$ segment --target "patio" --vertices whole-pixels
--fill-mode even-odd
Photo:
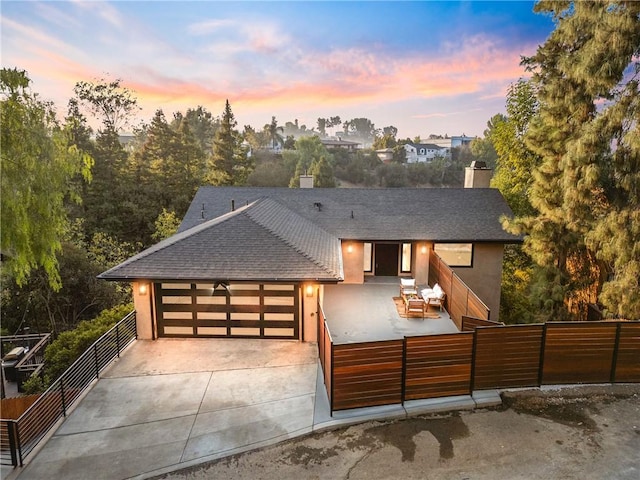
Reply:
[[[372,277],[363,284],[345,285],[325,285],[323,307],[333,344],[340,344],[399,339],[405,336],[431,335],[455,333],[459,331],[445,310],[441,311],[437,308],[431,307],[428,314],[438,314],[438,318],[419,317],[405,318],[399,316],[393,297],[399,297],[399,277]]]

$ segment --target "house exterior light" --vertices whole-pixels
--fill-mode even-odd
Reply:
[[[347,247],[347,251],[348,253],[352,253],[353,251],[353,245],[351,244],[350,243]]]
[[[427,252],[427,246],[425,245],[424,244],[421,248],[421,252],[422,254],[426,254]]]
[[[138,287],[138,293],[141,295],[146,295],[148,291],[148,285],[145,283],[140,283]]]
[[[313,295],[314,290],[313,285],[307,285],[305,291],[306,296],[308,297],[312,297]]]

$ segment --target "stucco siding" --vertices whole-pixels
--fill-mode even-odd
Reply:
[[[473,257],[473,268],[468,268],[454,267],[453,270],[480,298],[490,309],[491,320],[498,321],[501,291],[502,266],[504,246],[501,244],[484,243],[474,244]]]

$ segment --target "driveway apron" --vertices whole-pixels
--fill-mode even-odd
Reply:
[[[19,480],[61,478],[68,479],[111,479],[142,478],[154,472],[187,466],[275,443],[312,431],[318,366],[317,345],[292,341],[237,339],[161,339],[154,341],[137,341],[108,369],[36,455],[18,475]]]

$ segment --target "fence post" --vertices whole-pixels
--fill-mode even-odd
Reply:
[[[476,326],[473,331],[472,352],[471,360],[470,383],[470,392],[473,393],[475,385],[476,355],[477,345],[478,327]]]
[[[116,338],[117,354],[117,358],[120,358],[120,341],[119,328],[119,324],[120,323],[116,324]]]
[[[60,387],[61,399],[62,413],[65,418],[66,416],[66,406],[64,389],[63,384],[63,378],[61,377],[59,381]]]
[[[616,383],[616,374],[617,360],[621,330],[622,325],[621,322],[617,322],[616,333],[614,347],[612,358],[612,363],[610,377],[610,383]]]
[[[330,404],[330,416],[333,417],[334,393],[334,345],[332,340],[330,343],[330,352],[331,366],[330,377],[331,381]]]
[[[10,451],[12,464],[14,467],[18,465],[17,444],[16,427],[16,422],[12,420],[7,420],[7,429]]]
[[[99,379],[99,371],[100,373],[98,356],[97,347],[97,343],[95,343],[94,346],[93,351],[94,349],[94,357],[96,373],[96,379]]]
[[[403,338],[402,365],[401,388],[401,403],[404,407],[405,400],[406,390],[406,381],[407,359],[407,338],[405,335]]]
[[[538,386],[539,388],[542,384],[544,365],[545,348],[547,332],[547,324],[545,321],[543,327],[540,350],[539,368],[538,373]]]

